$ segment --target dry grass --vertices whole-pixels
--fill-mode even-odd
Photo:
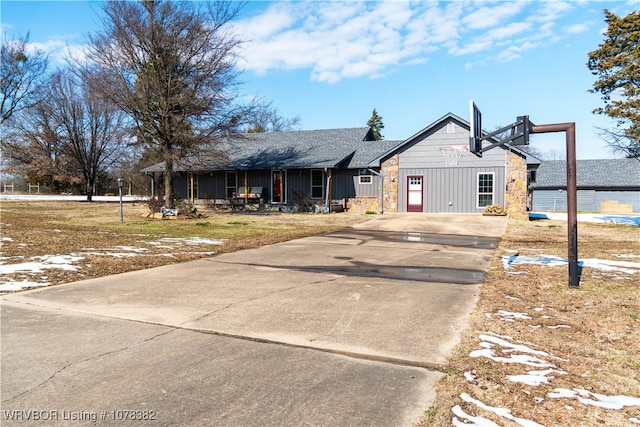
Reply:
[[[22,263],[38,256],[76,254],[83,257],[78,271],[52,269],[43,274],[16,273],[0,277],[0,281],[12,280],[17,281],[27,280],[46,281],[53,285],[191,260],[218,254],[280,242],[311,235],[338,230],[349,225],[370,219],[363,215],[337,214],[245,213],[238,212],[222,213],[202,209],[200,217],[172,221],[146,218],[149,210],[145,203],[128,203],[124,205],[124,223],[119,222],[119,203],[97,203],[59,201],[3,201],[0,210],[0,231],[2,238],[2,255],[5,264]],[[223,245],[193,244],[179,246],[172,249],[163,248],[153,243],[165,238],[189,238],[194,237],[225,241]],[[123,257],[92,255],[91,252],[109,250],[114,253],[125,253],[120,247],[144,248],[145,252],[136,256]]]
[[[622,410],[606,409],[581,403],[573,399],[553,399],[546,395],[556,388],[574,389],[579,388],[604,395],[640,397],[640,279],[637,275],[584,268],[579,289],[568,289],[568,267],[546,267],[539,265],[518,265],[513,269],[522,274],[509,274],[504,269],[500,255],[513,255],[507,251],[514,250],[525,256],[553,255],[567,258],[567,230],[564,222],[531,222],[511,220],[481,291],[479,304],[472,315],[469,327],[449,361],[450,370],[437,386],[437,401],[425,414],[421,425],[452,426],[452,407],[459,405],[466,414],[487,418],[503,426],[518,425],[460,398],[463,392],[489,406],[510,409],[515,417],[531,420],[546,426],[585,426],[600,425],[623,426],[632,425],[631,417],[640,418],[640,406],[629,406]],[[567,374],[555,373],[549,384],[530,386],[509,380],[508,375],[520,375],[543,369],[520,364],[495,362],[485,357],[470,357],[471,352],[481,349],[479,336],[491,334],[510,337],[508,341],[551,354],[545,358]],[[640,255],[640,228],[628,226],[580,223],[578,231],[579,259],[593,258],[622,261],[614,255]],[[497,314],[499,310],[515,313],[525,313],[531,318],[506,320]],[[463,372],[472,372],[477,379],[468,381]],[[627,262],[640,262],[639,258],[626,258]],[[496,354],[501,354],[501,347],[494,347]]]
[[[640,406],[613,410],[584,405],[575,400],[549,398],[547,394],[557,388],[581,388],[600,394],[640,397],[640,277],[584,268],[580,290],[569,290],[567,267],[543,267],[539,265],[518,265],[515,270],[524,274],[513,275],[505,272],[500,256],[516,249],[522,255],[551,255],[567,257],[567,231],[564,222],[532,222],[511,220],[481,292],[479,303],[471,318],[469,327],[449,361],[449,371],[437,385],[437,401],[425,414],[422,425],[451,426],[453,406],[458,405],[468,414],[484,417],[504,426],[517,425],[461,399],[463,392],[490,406],[510,409],[514,415],[547,426],[631,425],[630,417],[640,418]],[[334,230],[369,219],[365,216],[348,214],[315,215],[307,214],[207,213],[205,218],[169,221],[142,218],[148,210],[145,204],[125,204],[125,224],[119,223],[118,203],[46,202],[3,201],[0,210],[1,234],[3,238],[2,255],[5,263],[23,262],[35,256],[80,253],[89,248],[144,247],[148,249],[143,255],[129,258],[85,255],[79,271],[47,270],[47,281],[56,284],[195,259],[219,253],[254,247]],[[509,341],[551,354],[557,358],[545,357],[567,374],[555,374],[551,383],[533,387],[510,381],[507,376],[542,369],[516,364],[497,363],[484,357],[469,357],[470,352],[480,349],[480,336],[491,333],[511,337]],[[615,259],[614,254],[640,255],[640,229],[636,227],[579,223],[579,258]],[[163,256],[168,250],[148,244],[164,237],[185,238],[195,237],[226,240],[223,246],[198,245],[172,249],[173,257]],[[501,310],[526,314],[532,318],[507,321],[496,314]],[[473,372],[476,379],[469,383],[463,372]],[[11,279],[22,280],[26,275],[16,274]]]

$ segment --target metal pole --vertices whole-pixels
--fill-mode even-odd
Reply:
[[[123,223],[123,205],[122,192],[123,180],[122,178],[118,178],[119,196],[120,216],[120,222]]]
[[[576,164],[576,128],[574,122],[566,123],[539,125],[532,126],[531,133],[545,133],[560,132],[564,131],[566,135],[566,149],[567,163],[566,167],[567,177],[567,214],[568,236],[569,288],[579,288],[580,272],[578,261],[577,213],[577,187]]]

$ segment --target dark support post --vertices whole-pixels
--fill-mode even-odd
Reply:
[[[575,132],[575,122],[566,123],[539,125],[533,125],[531,129],[531,133],[543,133],[566,132],[567,180],[567,197],[568,253],[569,275],[569,288],[579,288],[580,272],[578,264],[577,212],[577,192]]]
[[[122,178],[118,178],[117,180],[119,191],[119,197],[120,217],[120,222],[123,223],[123,203],[122,192],[123,184],[124,180]]]

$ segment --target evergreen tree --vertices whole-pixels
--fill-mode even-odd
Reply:
[[[596,108],[593,113],[606,115],[616,121],[616,129],[604,131],[609,145],[616,151],[622,152],[631,157],[640,158],[640,11],[635,11],[624,17],[619,17],[605,9],[605,21],[608,26],[603,43],[599,45],[598,49],[589,53],[588,67],[597,78],[591,91],[601,93],[604,107]]]
[[[385,137],[381,134],[381,130],[385,128],[381,116],[377,112],[374,107],[371,118],[367,121],[367,125],[372,129],[374,136],[375,140],[381,140]]]

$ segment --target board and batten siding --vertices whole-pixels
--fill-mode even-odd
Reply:
[[[494,186],[493,203],[505,205],[505,175],[506,153],[504,149],[497,148],[484,152],[482,159],[465,150],[456,166],[447,166],[441,147],[452,146],[469,146],[469,130],[456,121],[445,121],[419,137],[399,153],[399,169],[398,210],[405,213],[407,209],[407,176],[423,176],[423,211],[431,213],[481,213],[483,209],[478,207],[478,173],[494,173]]]
[[[420,169],[401,169],[399,178],[403,188],[398,195],[399,207],[401,212],[406,212],[407,201],[406,184],[407,176],[423,176],[423,211],[430,213],[481,213],[483,209],[477,207],[477,191],[478,173],[494,173],[494,198],[493,203],[504,205],[504,199],[505,177],[504,168],[496,168],[476,167],[474,168],[442,168]]]
[[[440,148],[450,146],[463,146],[468,147],[469,143],[469,130],[451,120],[452,126],[445,123],[431,132],[422,136],[399,154],[400,168],[437,168],[446,167],[446,159]],[[505,163],[505,153],[503,149],[497,148],[483,153],[482,159],[468,151],[465,151],[459,161],[458,165],[452,168],[474,167],[480,164],[485,167],[504,167]]]

